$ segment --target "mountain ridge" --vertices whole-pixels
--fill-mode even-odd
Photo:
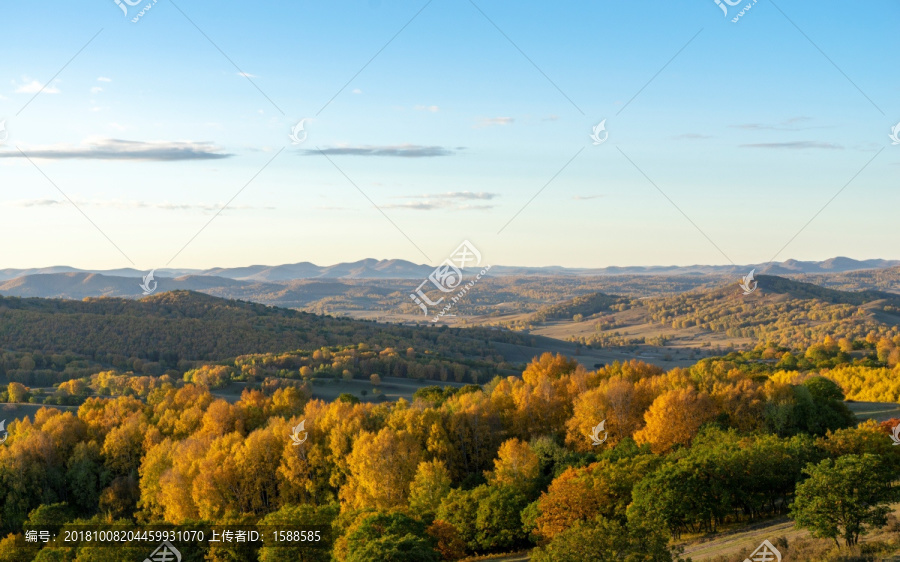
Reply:
[[[154,270],[156,277],[210,276],[243,281],[272,282],[305,279],[413,279],[426,277],[435,268],[425,264],[417,264],[403,259],[382,259],[368,258],[351,262],[343,262],[326,266],[317,265],[307,261],[290,264],[272,265],[254,265],[228,268],[222,267],[203,269],[179,268],[162,268]],[[726,265],[654,266],[611,266],[600,268],[573,268],[561,266],[492,266],[492,275],[569,275],[573,276],[608,275],[665,275],[744,274],[751,269],[770,274],[833,273],[887,268],[900,266],[900,260],[873,259],[859,260],[841,256],[821,261],[802,261],[793,259],[768,264]],[[82,269],[66,266],[51,266],[42,268],[0,269],[0,282],[33,275],[49,274],[90,273],[116,277],[141,278],[148,272],[130,268],[106,270]]]

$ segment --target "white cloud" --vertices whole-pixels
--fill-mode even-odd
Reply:
[[[483,118],[479,119],[477,123],[472,128],[482,128],[494,126],[504,126],[512,124],[514,121],[514,119],[510,117],[497,117],[493,118]]]
[[[97,80],[101,82],[112,82],[112,79],[105,77],[102,76],[97,78]]]
[[[354,89],[352,91],[353,94],[362,94],[362,90],[358,88]]]
[[[15,82],[17,81],[11,81],[16,88],[15,92],[18,93],[35,94],[39,92],[50,94],[57,94],[61,92],[57,87],[51,84],[47,85],[46,87],[36,80],[28,80],[28,78],[23,78],[24,83],[20,85]]]
[[[256,78],[259,76],[248,73],[242,72],[238,72],[237,75],[247,78]]]
[[[95,94],[103,91],[103,88],[98,86],[94,86],[96,87],[92,87],[90,91],[91,91],[92,94]]]

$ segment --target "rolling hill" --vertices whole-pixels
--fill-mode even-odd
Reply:
[[[753,345],[762,340],[793,348],[801,348],[830,335],[834,337],[863,338],[870,332],[881,334],[897,330],[900,325],[900,295],[881,291],[842,291],[777,276],[759,275],[757,291],[745,296],[735,282],[715,288],[690,291],[682,294],[642,299],[630,299],[599,293],[548,307],[529,317],[530,332],[602,347],[642,344],[651,344],[673,348],[691,348],[714,345]],[[584,322],[571,321],[574,314],[584,315]]]
[[[486,371],[494,373],[504,361],[493,342],[523,344],[526,338],[518,334],[481,328],[471,330],[451,329],[446,327],[418,328],[323,316],[240,301],[228,300],[190,291],[174,291],[154,295],[138,300],[111,298],[74,300],[0,297],[0,350],[7,353],[36,353],[48,358],[74,354],[86,360],[106,365],[123,363],[129,357],[160,363],[160,369],[174,368],[184,361],[218,361],[242,355],[362,345],[380,349],[415,350],[426,357],[469,365],[476,361]]]

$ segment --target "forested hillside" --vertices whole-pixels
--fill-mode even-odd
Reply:
[[[144,374],[159,375],[171,370],[179,376],[197,361],[218,361],[254,353],[275,353],[364,344],[380,349],[414,349],[434,360],[456,363],[478,362],[486,368],[482,376],[493,376],[499,368],[509,368],[490,342],[524,343],[524,337],[513,333],[487,329],[460,330],[443,327],[426,329],[322,316],[246,302],[225,300],[198,293],[178,291],[149,296],[139,301],[109,298],[76,300],[0,298],[0,347],[5,353],[0,360],[0,375],[31,384],[46,385],[110,367],[133,371],[136,360]],[[36,371],[48,376],[49,380],[21,379]]]
[[[781,277],[762,275],[757,277],[758,289],[745,296],[735,282],[712,289],[701,289],[677,295],[642,299],[624,299],[602,293],[578,298],[544,309],[560,313],[532,315],[530,323],[522,327],[532,331],[541,322],[573,313],[575,322],[587,322],[594,329],[586,334],[583,328],[570,338],[585,345],[598,347],[650,343],[671,347],[696,346],[715,339],[734,338],[753,345],[760,342],[769,342],[801,351],[828,335],[834,338],[862,339],[868,336],[893,338],[900,333],[900,295],[878,291],[841,291]],[[590,303],[608,305],[595,307]]]

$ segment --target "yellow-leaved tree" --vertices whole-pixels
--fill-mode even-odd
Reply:
[[[409,505],[412,512],[419,516],[434,515],[444,497],[451,491],[451,479],[450,474],[446,466],[442,461],[436,459],[431,461],[423,461],[418,465],[414,479],[410,486]]]
[[[348,460],[350,473],[347,483],[340,491],[341,502],[353,508],[373,508],[377,510],[386,511],[405,506],[415,474],[421,458],[421,449],[415,437],[404,431],[394,431],[388,428],[382,428],[377,434],[362,432],[356,440]]]
[[[669,451],[678,444],[687,445],[697,433],[702,424],[714,418],[717,414],[712,400],[704,393],[699,393],[691,388],[682,388],[668,391],[657,398],[645,414],[645,427],[633,435],[638,444],[649,443],[653,453],[663,453]]]
[[[530,489],[535,483],[540,474],[539,458],[531,449],[527,443],[518,439],[510,439],[502,443],[498,451],[498,458],[494,460],[494,470],[487,472],[486,476],[490,483],[494,485],[509,486],[524,490]]]

